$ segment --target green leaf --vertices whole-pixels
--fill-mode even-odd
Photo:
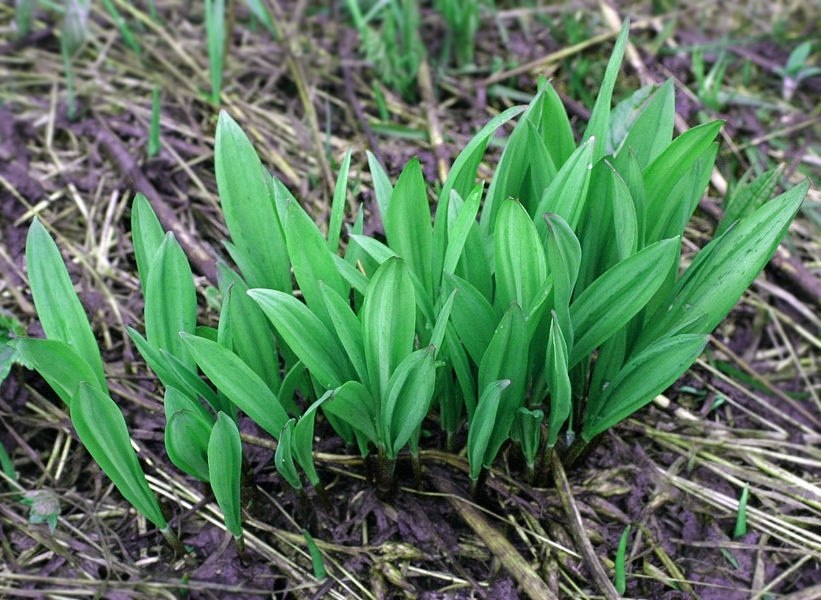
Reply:
[[[516,106],[508,109],[496,116],[482,127],[461,151],[454,162],[438,198],[440,202],[446,201],[450,196],[451,190],[455,191],[463,198],[467,197],[476,182],[477,171],[484,155],[487,146],[491,138],[498,129],[524,111],[526,107]]]
[[[289,294],[273,290],[252,289],[247,292],[260,306],[288,345],[324,389],[333,389],[350,379],[352,368],[348,360],[339,347],[336,339],[319,318],[297,299]]]
[[[366,387],[357,381],[350,381],[334,390],[333,396],[323,404],[323,411],[340,419],[348,424],[374,443],[379,443],[380,439],[377,432],[377,407],[376,402]]]
[[[670,144],[673,136],[675,112],[675,91],[672,79],[667,79],[652,95],[639,114],[630,125],[626,136],[623,142],[616,152],[616,168],[621,172],[626,158],[631,151],[634,155],[640,167],[644,168],[659,156]]]
[[[804,181],[764,205],[748,217],[743,218],[723,234],[709,243],[695,257],[690,266],[675,286],[666,302],[661,303],[657,313],[649,318],[637,346],[642,347],[658,337],[684,331],[702,333],[710,333],[729,312],[746,289],[772,256],[798,210],[809,187],[809,183]],[[702,315],[699,319],[693,321],[693,315]]]
[[[26,255],[29,281],[36,310],[46,336],[50,339],[62,341],[71,347],[88,365],[93,373],[99,390],[108,391],[103,366],[98,346],[87,317],[73,286],[59,251],[53,240],[36,217],[29,228],[26,243]]]
[[[165,444],[167,453],[174,465],[184,472],[204,482],[209,482],[209,476],[207,456],[208,444],[212,425],[190,410],[184,409],[176,411],[167,418],[165,432]]]
[[[223,295],[227,315],[220,318],[220,327],[226,317],[231,334],[230,347],[268,386],[273,391],[278,390],[281,384],[276,340],[270,324],[258,305],[247,295],[248,287],[239,275],[222,265],[218,269],[222,288],[226,289]]]
[[[740,218],[750,215],[769,199],[783,172],[783,167],[778,167],[764,172],[752,181],[739,184],[727,197],[725,201],[725,213],[715,232],[716,236],[721,234]]]
[[[660,220],[667,221],[661,216],[670,210],[669,201],[669,195],[673,188],[679,181],[696,163],[703,153],[711,146],[723,123],[722,121],[714,121],[691,129],[678,136],[654,161],[647,166],[644,172],[645,193],[647,202],[647,221],[653,225]]]
[[[414,433],[421,425],[429,410],[435,387],[435,373],[434,348],[429,346],[405,357],[392,374],[386,388],[380,417],[382,430],[385,434],[388,458],[395,458]]]
[[[467,452],[470,469],[470,479],[477,482],[483,466],[490,466],[495,458],[495,452],[491,457],[488,451],[490,440],[497,422],[502,393],[510,384],[510,380],[500,380],[491,382],[484,388],[471,421],[468,433]]]
[[[320,282],[320,291],[335,331],[360,381],[369,386],[368,372],[365,355],[362,328],[359,320],[351,308],[349,303],[341,297],[334,291]]]
[[[477,186],[470,194],[459,210],[453,224],[449,229],[447,243],[442,269],[443,274],[453,274],[461,257],[471,229],[476,226],[476,218],[480,205],[482,193],[482,188]],[[453,194],[458,194],[454,190]]]
[[[597,279],[570,306],[570,313],[575,339],[569,360],[569,367],[573,368],[582,360],[588,358],[595,349],[628,323],[647,303],[659,288],[676,259],[679,242],[678,238],[671,238],[651,245],[627,259],[616,264]]]
[[[288,417],[277,398],[265,383],[234,353],[213,341],[188,334],[182,333],[181,337],[197,364],[205,374],[227,398],[273,437],[277,437]]]
[[[644,406],[679,378],[700,355],[709,337],[703,334],[684,334],[661,339],[653,343],[629,360],[607,388],[599,404],[597,412],[585,415],[582,437],[588,441],[618,423]]]
[[[349,149],[346,153],[341,164],[335,187],[331,208],[331,212],[328,230],[327,246],[332,254],[336,254],[338,250],[340,233],[344,216],[344,212],[347,196],[348,179],[351,159],[351,150]]]
[[[441,349],[449,320],[452,310],[456,294],[456,289],[450,293],[440,310],[435,325],[434,325],[428,345],[434,346],[435,350],[435,358]]]
[[[306,303],[313,313],[322,319],[327,327],[331,327],[331,322],[320,291],[320,283],[324,283],[342,297],[348,296],[349,288],[339,273],[325,239],[307,213],[293,200],[287,203],[284,220],[287,245],[295,276]]]
[[[382,264],[372,278],[367,291],[360,316],[362,323],[364,350],[371,391],[374,397],[384,398],[391,375],[402,360],[411,352],[415,335],[415,321],[416,311],[413,285],[405,263],[400,259],[392,258]]]
[[[150,266],[163,241],[165,233],[154,211],[146,197],[142,193],[137,193],[133,201],[131,211],[131,232],[135,258],[142,291],[144,295]]]
[[[542,193],[541,198],[533,214],[539,232],[543,233],[544,227],[540,217],[547,213],[555,213],[562,217],[573,229],[577,227],[586,205],[593,161],[593,142],[587,142],[579,147],[566,161],[546,189]]]
[[[629,20],[625,19],[620,33],[608,62],[603,81],[601,86],[586,129],[582,138],[583,142],[595,137],[595,149],[593,155],[594,162],[604,156],[606,137],[609,127],[612,95],[627,43],[630,26]]]
[[[126,500],[158,528],[165,529],[167,524],[154,494],[149,487],[132,445],[124,418],[114,401],[106,394],[91,385],[81,383],[71,404],[71,419],[79,439],[95,461],[114,484]]]
[[[456,293],[454,300],[454,309],[451,313],[451,320],[458,336],[473,360],[476,364],[480,363],[489,344],[499,320],[493,308],[484,296],[468,282],[454,275],[446,277],[448,284]]]
[[[265,287],[285,291],[291,291],[290,264],[281,224],[274,205],[273,182],[261,162],[248,138],[227,112],[222,111],[218,120],[215,145],[215,170],[220,200],[226,224],[241,262],[243,274],[250,287]]]
[[[479,366],[478,389],[484,390],[491,382],[503,379],[510,380],[510,388],[506,393],[504,403],[500,406],[493,433],[488,444],[488,450],[493,457],[507,438],[517,410],[522,406],[527,386],[528,348],[528,335],[524,316],[518,305],[512,304],[505,313],[494,334]]]
[[[573,340],[573,329],[570,317],[569,308],[578,276],[581,263],[581,247],[578,239],[568,224],[558,215],[549,213],[544,216],[547,227],[547,235],[545,239],[545,247],[547,263],[553,279],[554,303],[557,318],[568,346],[572,348]]]
[[[242,537],[243,533],[242,526],[240,492],[240,483],[242,463],[242,445],[239,431],[234,421],[224,413],[220,412],[212,429],[208,445],[208,456],[209,478],[212,490],[223,515],[226,527],[237,539]]]
[[[520,203],[514,200],[506,200],[500,207],[495,227],[494,242],[495,249],[494,253],[497,290],[495,302],[498,308],[505,310],[512,303],[517,303],[525,314],[529,313],[544,289],[547,277],[547,265],[544,250],[535,226],[527,213]]]
[[[544,417],[543,411],[539,409],[530,410],[522,406],[517,412],[515,426],[520,430],[518,435],[525,461],[530,468],[534,466],[536,461],[541,441],[541,427]]]
[[[318,408],[326,401],[333,396],[333,391],[329,390],[321,397],[311,404],[295,425],[291,445],[295,458],[305,473],[308,480],[314,487],[320,486],[320,479],[315,467],[313,457],[313,450],[315,419]]]
[[[433,286],[431,269],[432,263],[432,235],[431,216],[425,184],[419,160],[415,158],[408,162],[398,180],[392,194],[385,223],[386,236],[391,249],[406,261],[408,267],[420,280],[428,294],[432,294]]]
[[[387,218],[388,208],[393,191],[393,186],[384,168],[378,160],[370,151],[366,151],[372,182],[374,194],[383,221],[383,225]]]
[[[555,311],[552,315],[546,356],[545,375],[550,392],[550,407],[548,425],[547,447],[552,448],[557,442],[559,431],[570,415],[572,407],[572,392],[568,369],[568,350]]]
[[[290,419],[284,425],[280,433],[275,454],[275,465],[278,472],[294,489],[299,490],[303,487],[294,461],[293,450],[293,441],[294,419]]]
[[[562,166],[573,153],[576,147],[572,129],[564,106],[558,94],[549,81],[544,84],[544,100],[542,105],[541,124],[541,129],[543,133],[545,146],[550,154],[554,166],[560,170]]]
[[[57,340],[29,338],[21,338],[10,343],[18,349],[24,362],[39,373],[64,403],[70,407],[81,383],[86,383],[103,393],[108,393],[108,387],[101,388],[98,380],[88,363],[80,357],[74,349],[63,341]]]
[[[166,388],[171,387],[177,388],[192,398],[202,397],[216,410],[222,409],[222,403],[215,392],[199,378],[195,368],[190,369],[177,361],[171,354],[165,353],[151,344],[138,332],[130,327],[126,327],[127,332],[150,369],[155,373]]]
[[[186,367],[190,369],[194,367],[193,361],[185,349],[179,337],[179,332],[194,333],[196,326],[197,307],[196,295],[191,268],[183,251],[170,231],[165,237],[155,255],[150,267],[145,287],[145,320],[146,338],[152,345],[173,355]]]
[[[611,170],[611,190],[612,212],[614,220],[614,238],[618,259],[623,260],[636,253],[638,246],[638,220],[634,203],[629,189],[626,183],[615,169],[607,163]]]

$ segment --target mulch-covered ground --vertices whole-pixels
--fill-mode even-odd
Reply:
[[[159,25],[122,0],[113,2],[141,30],[142,56],[125,47],[104,8],[93,4],[86,44],[75,61],[79,116],[69,122],[59,46],[60,17],[42,8],[31,34],[17,41],[11,29],[13,6],[0,6],[0,311],[17,317],[32,335],[41,335],[27,287],[24,254],[26,229],[36,214],[57,239],[101,345],[112,389],[124,412],[147,473],[190,554],[176,557],[160,535],[128,506],[79,445],[61,403],[36,375],[17,366],[0,388],[0,440],[13,460],[17,481],[6,475],[0,483],[0,591],[9,597],[194,598],[539,598],[539,582],[512,576],[518,564],[560,598],[605,598],[609,592],[593,576],[597,569],[611,577],[619,539],[628,524],[627,598],[808,599],[821,597],[821,318],[821,196],[814,187],[774,262],[717,332],[695,367],[652,405],[607,434],[562,480],[526,485],[513,453],[501,455],[480,494],[470,496],[465,455],[445,453],[434,421],[422,457],[422,480],[400,459],[396,494],[378,499],[366,465],[319,421],[315,450],[326,493],[297,495],[273,469],[274,443],[249,421],[241,422],[247,462],[244,480],[246,552],[240,557],[207,487],[179,473],[164,455],[161,392],[123,330],[127,324],[141,328],[142,307],[129,231],[129,207],[135,191],[142,191],[183,242],[197,274],[202,323],[215,323],[217,314],[207,301],[226,232],[218,207],[212,157],[217,109],[207,102],[207,57],[200,5],[158,2]],[[251,136],[264,162],[322,223],[326,220],[336,166],[348,148],[353,148],[353,199],[371,212],[372,194],[364,149],[373,151],[394,178],[408,158],[418,154],[431,185],[481,124],[508,106],[527,101],[540,74],[553,78],[577,127],[585,121],[621,18],[629,16],[635,27],[616,98],[639,85],[675,77],[680,126],[692,126],[707,118],[726,118],[718,171],[689,233],[689,250],[702,246],[720,215],[723,194],[746,170],[784,164],[783,183],[819,175],[819,76],[804,79],[792,92],[780,69],[819,17],[806,2],[716,7],[707,3],[621,5],[614,11],[589,2],[521,8],[507,2],[483,13],[475,68],[461,71],[436,64],[443,26],[426,7],[422,30],[432,64],[415,103],[382,88],[390,114],[385,123],[373,96],[374,73],[363,59],[342,3],[274,2],[285,42],[274,42],[261,27],[251,28],[239,2],[225,70],[222,104]],[[152,86],[162,89],[162,151],[146,160]],[[693,54],[700,52],[707,67],[727,61],[724,77],[710,87],[694,75]],[[321,551],[329,577],[317,581],[302,531],[309,530]],[[732,538],[743,486],[749,486],[748,534]],[[56,528],[29,522],[33,505],[60,513]]]

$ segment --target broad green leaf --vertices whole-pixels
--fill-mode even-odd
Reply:
[[[349,302],[342,298],[334,291],[321,283],[320,291],[335,331],[360,381],[365,385],[369,385],[368,371],[365,356],[363,336],[361,324],[351,308]]]
[[[344,213],[347,197],[348,178],[351,158],[351,150],[349,149],[346,153],[341,164],[335,187],[331,208],[331,213],[328,228],[328,237],[327,242],[328,248],[332,254],[336,254],[338,250],[340,234],[344,217]]]
[[[708,339],[707,334],[684,334],[665,338],[654,342],[627,362],[607,388],[598,407],[598,413],[586,415],[582,435],[587,442],[640,409],[679,378],[701,353]]]
[[[435,358],[441,349],[453,306],[457,290],[453,290],[450,294],[440,309],[437,319],[432,331],[428,345],[435,347]]]
[[[176,411],[167,417],[164,437],[166,450],[169,458],[180,470],[204,482],[209,482],[209,476],[207,456],[208,442],[212,426],[190,410],[183,409]]]
[[[164,412],[166,419],[170,419],[173,414],[181,410],[186,410],[193,413],[199,418],[209,424],[208,430],[210,435],[210,427],[213,423],[215,419],[214,414],[207,409],[198,399],[192,397],[185,392],[175,387],[168,387],[165,391],[163,401]],[[204,442],[207,446],[207,435]]]
[[[522,448],[522,452],[528,465],[532,469],[536,461],[541,441],[541,425],[544,419],[544,413],[541,409],[530,410],[522,406],[517,412],[515,426],[519,431],[518,437]]]
[[[405,167],[394,188],[387,211],[387,218],[385,224],[385,233],[391,249],[406,261],[408,268],[419,278],[428,294],[432,294],[433,284],[431,269],[432,261],[432,230],[430,209],[427,197],[427,192],[419,160],[414,157]]]
[[[371,391],[374,397],[384,398],[391,375],[402,360],[411,353],[415,334],[415,324],[416,310],[413,285],[406,265],[401,259],[391,258],[382,264],[372,278],[367,291],[360,316],[362,326],[364,350]]]
[[[531,141],[532,118],[536,115],[541,104],[542,91],[539,91],[530,103],[508,139],[488,189],[480,221],[482,231],[488,234],[492,232],[497,223],[497,214],[503,202],[511,197],[521,201],[524,205],[529,206],[529,198],[523,197],[524,188],[523,184],[531,166],[531,159],[530,154],[532,150]]]
[[[103,393],[108,393],[108,387],[101,388],[98,380],[88,363],[78,355],[74,349],[63,341],[53,339],[19,338],[12,343],[19,351],[24,362],[39,373],[64,403],[70,407],[73,399],[76,395],[80,384],[84,382]]]
[[[635,206],[628,186],[616,170],[611,167],[612,171],[611,182],[611,190],[612,212],[614,220],[615,243],[618,259],[623,260],[636,253],[638,246],[638,223]]]
[[[156,253],[163,241],[165,233],[154,211],[149,202],[143,194],[137,193],[132,204],[131,213],[131,230],[134,253],[143,294],[145,294],[145,287],[148,277],[150,266]]]
[[[672,79],[669,79],[654,92],[637,117],[629,126],[627,134],[621,146],[616,152],[616,166],[620,171],[626,164],[625,160],[629,152],[633,153],[640,167],[644,168],[649,164],[669,146],[673,135],[675,111],[675,93]]]
[[[241,489],[242,449],[240,434],[235,422],[227,414],[220,412],[212,429],[208,447],[208,456],[209,478],[212,490],[223,515],[226,527],[236,539],[243,536],[240,495]]]
[[[449,229],[446,249],[443,262],[442,275],[454,273],[465,246],[467,239],[472,227],[476,226],[476,218],[480,205],[482,188],[477,186],[470,194],[459,210],[453,224]],[[458,194],[454,190],[453,194]]]
[[[560,216],[575,230],[586,206],[593,162],[593,143],[589,142],[580,146],[565,162],[551,182],[549,187],[543,191],[541,198],[533,214],[536,225],[541,234],[544,230],[544,225],[541,218],[545,213],[554,213]]]
[[[276,339],[270,324],[258,305],[247,295],[248,287],[239,275],[221,265],[218,269],[223,288],[230,286],[230,291],[223,295],[227,308],[227,317],[231,333],[231,348],[268,386],[273,391],[278,390],[281,383]]]
[[[753,181],[740,183],[727,197],[725,201],[725,213],[716,230],[715,235],[720,235],[739,219],[752,213],[765,203],[769,199],[783,172],[783,165],[769,170],[756,177]]]
[[[703,153],[711,146],[723,123],[722,121],[714,121],[691,129],[678,136],[644,171],[644,177],[647,217],[648,223],[654,226],[659,219],[667,221],[660,216],[669,211],[669,195],[673,188],[677,184],[684,174],[690,170]]]
[[[496,306],[504,311],[512,303],[517,303],[526,314],[530,312],[545,286],[547,275],[547,265],[544,250],[534,223],[520,203],[514,200],[506,200],[500,207],[494,233],[494,253],[497,294],[495,301]]]
[[[293,441],[294,419],[290,419],[284,425],[278,439],[277,447],[275,453],[275,465],[278,472],[293,488],[299,490],[303,488],[295,463],[293,453]]]
[[[161,510],[156,497],[149,487],[132,445],[125,421],[119,408],[109,396],[91,385],[82,382],[71,404],[71,419],[79,439],[95,461],[114,484],[126,500],[158,528],[163,529],[167,528],[167,522]]]
[[[273,437],[277,437],[288,417],[277,398],[265,383],[233,352],[210,340],[183,333],[181,337],[202,371],[226,397]]]
[[[568,372],[568,350],[555,311],[552,316],[546,355],[545,375],[550,392],[550,407],[548,421],[548,430],[547,445],[549,449],[557,443],[559,431],[570,415],[572,407],[572,395],[571,384]]]
[[[613,91],[627,43],[630,26],[629,20],[625,19],[620,33],[608,62],[603,81],[582,139],[583,143],[591,138],[595,138],[595,148],[592,159],[597,160],[604,156],[606,137],[609,127],[612,97]]]
[[[613,156],[620,148],[634,122],[645,107],[654,89],[652,83],[635,90],[632,94],[616,104],[610,112],[609,125],[604,154]]]
[[[542,107],[541,122],[540,128],[543,133],[545,147],[549,151],[552,161],[556,168],[560,169],[576,148],[573,132],[564,106],[558,94],[549,81],[544,84],[544,99]]]
[[[495,117],[482,127],[461,151],[454,162],[447,178],[439,195],[439,202],[446,201],[450,196],[451,190],[455,191],[464,199],[474,187],[477,175],[477,171],[484,155],[487,146],[491,138],[498,129],[524,111],[526,107],[516,106],[506,110]]]
[[[313,450],[315,419],[318,408],[333,395],[333,390],[329,390],[321,397],[311,404],[295,425],[291,444],[295,458],[305,473],[309,482],[315,487],[320,486],[320,479],[315,467],[313,457]]]
[[[468,415],[468,420],[471,419],[476,406],[477,398],[477,393],[475,387],[475,377],[472,371],[468,356],[463,345],[460,341],[452,324],[449,324],[446,329],[445,339],[445,343],[447,350],[447,357],[452,367],[459,385]]]
[[[221,409],[223,404],[213,390],[201,380],[195,369],[190,369],[175,360],[173,356],[160,350],[151,344],[138,332],[130,327],[126,327],[127,331],[147,365],[158,377],[165,387],[175,387],[182,391],[192,398],[202,397],[216,410]]]
[[[452,275],[446,278],[449,287],[456,291],[456,295],[454,299],[454,309],[451,313],[451,320],[458,336],[473,360],[478,365],[481,361],[492,337],[499,320],[492,306],[480,292],[468,282],[456,276]]]
[[[573,329],[570,317],[569,308],[578,276],[581,263],[581,246],[575,234],[566,221],[556,214],[550,213],[544,215],[547,231],[545,242],[546,260],[553,279],[554,303],[558,321],[561,326],[568,347],[572,347],[573,341]]]
[[[364,294],[368,286],[369,280],[363,273],[352,264],[346,260],[348,254],[346,254],[346,259],[334,254],[333,259],[339,273],[349,286],[356,290],[359,294]],[[357,245],[355,244],[348,244],[348,253]]]
[[[286,240],[294,274],[306,303],[313,313],[322,319],[327,328],[331,326],[331,321],[320,292],[320,281],[330,287],[342,297],[347,296],[349,288],[339,273],[331,251],[327,248],[327,242],[306,212],[295,202],[289,202],[285,212],[284,220]]]
[[[648,321],[637,347],[643,347],[655,339],[684,331],[696,333],[710,333],[729,312],[746,289],[772,256],[798,210],[809,187],[809,183],[804,181],[765,204],[751,215],[740,220],[723,234],[709,243],[695,257],[690,266],[675,286],[666,302],[661,303],[657,313]],[[703,315],[693,323],[692,315]]]
[[[597,279],[570,306],[570,313],[575,339],[568,363],[571,368],[590,356],[595,349],[628,323],[647,303],[663,282],[677,255],[679,238],[672,238],[651,245],[627,259],[616,264]]]
[[[274,205],[274,192],[271,177],[264,168],[250,141],[234,120],[223,110],[219,117],[215,139],[215,170],[218,190],[225,220],[238,255],[242,257],[241,267],[245,279],[251,287],[264,287],[286,291],[291,291],[290,265],[281,223]]]
[[[479,366],[478,389],[484,390],[491,382],[502,379],[510,380],[510,388],[505,395],[505,400],[500,407],[493,433],[487,447],[491,456],[495,456],[501,446],[507,438],[516,412],[523,403],[527,387],[528,345],[527,329],[523,313],[517,304],[512,304],[505,313],[491,340]]]
[[[259,305],[291,349],[324,389],[332,389],[351,379],[352,368],[347,358],[341,350],[335,337],[315,314],[310,311],[303,303],[289,294],[273,290],[252,289],[247,292]]]
[[[374,195],[383,221],[383,227],[387,218],[388,208],[393,191],[393,186],[384,168],[378,160],[370,151],[366,151],[372,182]]]
[[[366,387],[357,381],[349,381],[335,390],[332,397],[324,402],[322,406],[324,412],[344,421],[371,441],[379,444],[377,429],[377,404]]]
[[[360,247],[379,265],[391,258],[399,255],[396,252],[384,244],[370,237],[363,235],[354,234],[350,236],[351,241]]]
[[[297,390],[303,383],[309,381],[309,376],[307,370],[301,361],[297,360],[296,362],[286,374],[278,391],[277,396],[284,409],[290,414],[299,414],[300,410],[295,401],[294,397]]]
[[[165,350],[180,360],[187,368],[192,369],[194,364],[184,347],[179,337],[180,331],[193,334],[195,330],[197,312],[196,295],[191,268],[184,253],[171,232],[167,233],[152,262],[145,287],[145,321],[146,337],[149,343],[160,349]]]
[[[436,378],[433,346],[429,346],[407,356],[397,367],[391,376],[386,389],[380,417],[382,430],[386,433],[387,456],[394,459],[419,428],[429,411],[434,392]]]
[[[491,456],[488,450],[490,439],[497,422],[502,393],[510,384],[510,380],[497,380],[489,383],[483,390],[470,423],[468,434],[467,452],[470,469],[470,478],[474,481],[478,480],[483,466],[490,466],[495,458],[495,453]]]
[[[99,390],[108,391],[100,352],[86,314],[75,291],[56,244],[36,217],[29,228],[26,243],[26,256],[29,281],[36,310],[46,336],[50,339],[62,341],[70,346],[88,365],[94,376]]]

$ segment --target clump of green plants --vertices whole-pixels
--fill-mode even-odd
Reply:
[[[673,139],[674,101],[672,82],[641,90],[612,108],[613,90],[627,40],[626,26],[618,39],[587,127],[577,141],[557,92],[543,80],[530,105],[509,109],[485,125],[461,151],[438,195],[432,199],[418,160],[410,160],[394,183],[372,154],[367,157],[385,236],[365,236],[362,210],[342,236],[351,154],[343,160],[327,224],[321,229],[284,186],[265,169],[247,136],[226,111],[220,114],[216,132],[215,171],[221,204],[230,239],[223,244],[234,265],[219,264],[220,317],[216,327],[198,325],[196,295],[189,263],[172,233],[165,233],[146,199],[138,195],[132,209],[132,240],[145,304],[144,333],[129,328],[130,337],[165,389],[166,445],[170,459],[183,471],[211,485],[229,529],[241,543],[240,478],[243,451],[237,420],[242,412],[278,441],[274,465],[290,485],[302,490],[302,478],[322,489],[312,452],[315,422],[320,413],[343,440],[373,462],[375,484],[384,496],[392,492],[396,461],[407,451],[419,478],[426,419],[435,414],[445,448],[454,452],[466,426],[468,473],[475,488],[506,444],[523,456],[523,478],[542,481],[556,455],[569,465],[604,432],[639,410],[682,375],[701,353],[709,336],[774,253],[808,190],[805,182],[766,202],[759,197],[766,181],[738,189],[731,221],[681,269],[682,235],[707,186],[716,156],[720,121],[700,125]],[[27,252],[33,296],[48,340],[21,339],[16,346],[68,405],[78,436],[125,497],[167,534],[168,528],[132,450],[122,415],[109,394],[94,337],[51,238],[36,220],[31,229]],[[490,182],[478,181],[478,170],[494,132],[517,118]]]

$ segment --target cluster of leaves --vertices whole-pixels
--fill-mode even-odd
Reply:
[[[773,182],[765,177],[736,191],[732,219],[680,274],[681,236],[707,185],[717,152],[718,121],[699,126],[673,139],[674,100],[672,83],[641,90],[611,110],[611,96],[627,39],[626,27],[619,37],[589,123],[578,146],[559,96],[546,81],[528,106],[512,108],[489,122],[461,151],[438,195],[434,216],[419,162],[411,159],[394,185],[374,156],[368,156],[374,192],[384,228],[384,240],[365,235],[362,209],[349,227],[346,246],[340,244],[351,154],[343,160],[324,234],[283,184],[266,171],[248,138],[226,112],[219,115],[214,162],[219,195],[230,239],[224,244],[237,269],[220,264],[221,312],[217,328],[198,326],[195,288],[188,263],[173,234],[164,232],[146,199],[138,196],[132,210],[132,237],[145,303],[145,335],[129,328],[131,339],[165,388],[166,444],[170,458],[182,470],[211,485],[231,531],[241,537],[239,494],[242,452],[236,417],[242,412],[278,441],[275,466],[291,485],[301,487],[300,468],[311,485],[321,485],[312,454],[315,418],[320,410],[336,433],[366,456],[375,450],[377,486],[390,490],[395,461],[405,446],[418,462],[422,426],[433,410],[451,448],[465,423],[470,476],[475,483],[509,440],[522,451],[530,478],[554,451],[571,461],[575,451],[652,400],[696,361],[712,331],[771,257],[808,190],[806,182],[765,203]],[[52,241],[36,221],[29,237],[28,256],[34,299],[49,340],[23,339],[17,347],[69,406],[79,437],[130,502],[161,527],[165,527],[131,449],[122,416],[108,394],[98,349]],[[495,131],[518,116],[487,190],[476,173]],[[56,283],[45,285],[46,273],[62,272]]]

